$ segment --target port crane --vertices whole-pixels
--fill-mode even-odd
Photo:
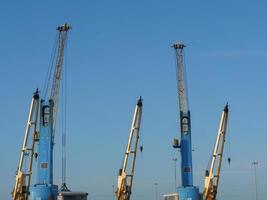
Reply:
[[[199,194],[199,189],[193,185],[193,175],[192,158],[191,135],[191,122],[190,111],[188,105],[187,89],[186,87],[184,63],[184,54],[183,52],[185,45],[180,43],[177,43],[172,46],[175,51],[177,67],[177,86],[179,102],[180,124],[181,137],[179,142],[179,140],[174,138],[173,148],[180,148],[181,158],[181,186],[178,187],[177,190],[179,200],[198,200],[200,195]]]
[[[221,167],[224,148],[226,132],[227,130],[228,116],[229,112],[228,103],[224,108],[223,112],[222,113],[218,131],[216,139],[212,156],[209,170],[206,170],[205,177],[205,182],[203,195],[203,199],[206,200],[215,200],[217,195],[218,186],[220,178]],[[230,164],[230,160],[228,157],[228,161]]]
[[[63,25],[57,28],[58,34],[58,39],[56,55],[55,60],[55,65],[53,77],[50,84],[48,81],[48,85],[50,90],[50,95],[48,99],[42,99],[40,103],[40,126],[38,146],[37,169],[37,178],[36,182],[30,189],[30,195],[31,200],[43,199],[56,200],[58,191],[58,186],[53,184],[53,152],[55,132],[56,123],[58,107],[58,100],[60,87],[60,83],[62,71],[64,54],[64,50],[68,34],[71,27],[67,24]]]
[[[71,27],[67,24],[57,27],[58,35],[57,54],[55,58],[55,65],[53,77],[51,85],[46,85],[50,90],[50,94],[49,99],[43,99],[39,100],[39,94],[38,89],[35,93],[32,100],[23,143],[20,159],[16,176],[16,180],[12,195],[13,200],[30,200],[28,199],[35,200],[43,199],[52,200],[57,200],[58,186],[53,184],[53,151],[58,104],[58,100],[62,68],[63,66],[64,50],[67,38],[67,33]],[[37,158],[37,182],[32,186],[30,187],[32,171],[33,157]],[[28,168],[23,170],[23,164]],[[35,146],[37,146],[37,153],[35,153]],[[41,114],[38,116],[39,109]],[[28,155],[30,159],[26,159]],[[30,135],[32,139],[30,142]]]
[[[140,97],[137,102],[135,109],[132,123],[129,136],[127,145],[123,160],[122,167],[119,171],[119,173],[117,183],[116,196],[117,200],[130,200],[132,189],[134,172],[135,170],[135,163],[136,159],[137,149],[139,138],[140,129],[142,113],[142,101],[141,97]],[[131,163],[129,167],[128,162],[132,162]],[[139,149],[142,151],[142,148]]]
[[[38,137],[37,128],[38,119],[39,105],[39,94],[38,89],[34,94],[31,101],[28,118],[26,125],[26,128],[22,147],[21,154],[19,162],[15,180],[15,185],[12,192],[12,200],[28,200],[29,198],[29,191],[31,180],[32,170],[32,166],[34,155],[35,145]],[[22,168],[26,165],[26,169]]]

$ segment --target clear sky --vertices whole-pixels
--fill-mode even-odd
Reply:
[[[188,90],[192,121],[194,184],[203,190],[204,174],[214,142],[222,109],[227,101],[230,105],[229,126],[218,198],[222,200],[254,199],[255,193],[254,177],[251,163],[255,160],[259,162],[257,170],[259,200],[266,199],[267,172],[266,144],[267,122],[267,58],[267,28],[266,24],[267,12],[267,3],[263,1],[226,0],[222,1],[143,0],[129,1],[122,0],[74,1],[1,1],[0,6],[1,29],[0,34],[0,81],[1,134],[0,147],[0,199],[9,199],[19,158],[31,96],[36,87],[42,88],[56,34],[56,27],[66,22],[72,25],[67,52],[68,122],[68,150],[67,182],[70,189],[88,191],[91,200],[103,200],[112,199],[112,185],[116,184],[116,179],[127,140],[135,104],[139,95],[143,95],[144,103],[141,136],[144,147],[144,153],[138,153],[132,200],[155,200],[155,191],[154,182],[158,183],[159,196],[174,191],[174,170],[172,158],[180,155],[171,147],[172,139],[179,136],[174,52],[170,47],[176,40],[186,43],[186,59]],[[56,135],[55,158],[55,183],[61,184],[60,138],[61,132],[60,127]],[[227,156],[232,156],[232,162],[229,167],[226,161]]]

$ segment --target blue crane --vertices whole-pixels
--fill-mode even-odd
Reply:
[[[52,81],[52,85],[49,85],[50,95],[48,99],[42,99],[40,102],[40,112],[39,129],[37,148],[37,179],[35,184],[30,187],[30,200],[38,200],[42,199],[49,200],[57,200],[58,186],[53,184],[53,152],[55,132],[56,123],[58,107],[58,101],[62,68],[63,64],[64,53],[64,49],[67,37],[68,32],[71,27],[67,24],[62,25],[57,28],[58,32],[58,42],[55,62],[55,66],[54,73]]]
[[[176,139],[174,141],[173,148],[180,148],[181,158],[181,186],[177,187],[178,197],[179,200],[197,200],[200,198],[199,189],[193,185],[193,171],[192,162],[191,127],[191,122],[190,111],[188,105],[187,89],[186,87],[185,74],[184,63],[183,50],[185,46],[184,44],[177,43],[173,45],[176,55],[177,69],[177,84],[179,101],[180,121],[180,126],[181,136],[180,141]]]

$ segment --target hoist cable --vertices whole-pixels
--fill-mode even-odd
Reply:
[[[62,90],[62,185],[61,190],[64,191],[69,191],[69,190],[66,185],[66,149],[67,131],[67,43],[65,43],[65,47],[64,66],[62,72],[63,73],[62,78],[62,86],[61,84]]]
[[[231,138],[229,130],[229,123],[227,127],[228,131],[227,129],[228,135],[228,142],[229,140],[228,145],[228,156],[227,161],[228,159],[228,163],[230,166],[231,158]],[[228,122],[229,120],[229,115],[228,117]]]
[[[144,144],[143,146],[144,140],[144,133],[143,128],[144,130],[143,125],[144,123],[139,122],[141,123],[141,129],[139,133],[140,135],[140,149],[141,153],[142,153],[144,149]],[[142,111],[144,107],[142,103]],[[143,122],[144,122],[143,118],[142,121]]]

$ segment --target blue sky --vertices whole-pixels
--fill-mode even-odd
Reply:
[[[18,162],[30,100],[35,87],[42,88],[56,34],[56,27],[66,22],[72,25],[67,52],[68,122],[68,155],[67,178],[70,189],[87,191],[93,200],[112,199],[112,187],[115,183],[127,140],[135,104],[138,96],[142,95],[144,99],[142,133],[144,152],[137,157],[136,175],[134,181],[133,200],[142,199],[150,200],[155,199],[154,183],[158,182],[159,195],[174,191],[174,173],[172,157],[180,155],[171,148],[172,139],[179,136],[178,127],[178,106],[177,102],[174,52],[170,47],[176,40],[186,43],[186,60],[189,100],[192,117],[194,183],[203,190],[204,174],[214,142],[222,109],[227,101],[230,105],[229,127],[225,150],[225,155],[218,198],[232,200],[253,199],[255,195],[253,173],[251,162],[256,159],[259,163],[258,170],[259,200],[266,199],[267,193],[265,189],[267,182],[265,174],[267,168],[266,147],[267,120],[266,116],[267,88],[267,58],[267,29],[265,24],[267,9],[267,3],[263,1],[204,1],[158,0],[116,1],[41,1],[6,2],[1,1],[0,12],[1,24],[0,39],[1,110],[0,171],[0,199],[8,199],[14,183],[14,175]],[[59,127],[56,136],[55,159],[55,183],[60,184],[61,177],[60,144],[61,131]],[[230,168],[225,160],[231,153],[232,161]]]

